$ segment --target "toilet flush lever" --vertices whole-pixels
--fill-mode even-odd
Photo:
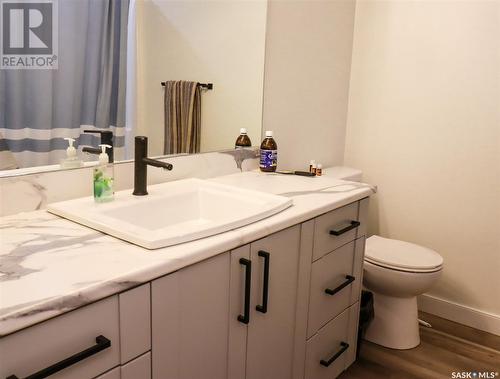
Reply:
[[[327,288],[325,289],[325,293],[332,296],[336,294],[355,280],[355,277],[350,275],[346,275],[345,277],[346,279],[342,284],[337,287],[333,289]]]

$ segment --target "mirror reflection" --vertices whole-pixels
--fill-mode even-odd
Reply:
[[[41,9],[42,21],[39,27],[28,31],[28,39],[23,39],[24,28],[16,26],[16,18],[11,16],[10,55],[3,52],[0,73],[0,171],[51,165],[51,169],[79,167],[87,162],[96,160],[100,144],[111,144],[114,162],[132,158],[134,135],[144,135],[149,137],[149,156],[205,152],[233,148],[241,128],[246,128],[253,145],[259,145],[261,133],[266,16],[267,1],[75,0],[52,2],[52,9]]]

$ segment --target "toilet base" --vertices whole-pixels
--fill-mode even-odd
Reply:
[[[402,298],[387,296],[374,292],[374,311],[375,315],[366,332],[365,339],[376,344],[393,349],[412,349],[420,344],[417,304],[416,297]]]

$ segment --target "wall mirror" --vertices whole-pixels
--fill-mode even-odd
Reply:
[[[265,41],[267,4],[265,0],[240,1],[228,0],[207,1],[197,0],[79,0],[65,1],[47,0],[48,8],[31,10],[33,29],[19,24],[16,10],[1,8],[9,14],[10,32],[8,36],[2,35],[3,47],[7,44],[13,49],[2,49],[0,76],[0,176],[60,169],[60,160],[66,156],[67,138],[73,138],[79,156],[85,162],[96,161],[98,156],[81,151],[86,146],[96,147],[101,141],[100,134],[92,132],[105,130],[113,132],[114,162],[133,158],[133,139],[136,134],[149,136],[149,156],[205,152],[232,148],[241,128],[246,128],[253,144],[258,146],[261,134]]]

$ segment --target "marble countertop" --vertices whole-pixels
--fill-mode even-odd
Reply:
[[[9,334],[39,322],[133,287],[213,256],[235,248],[375,193],[375,188],[367,184],[342,181],[326,176],[310,178],[291,175],[267,174],[251,171],[209,179],[216,182],[287,196],[293,198],[293,205],[280,213],[255,223],[227,232],[190,242],[155,250],[145,249],[42,211],[29,212],[0,218],[0,336]]]

